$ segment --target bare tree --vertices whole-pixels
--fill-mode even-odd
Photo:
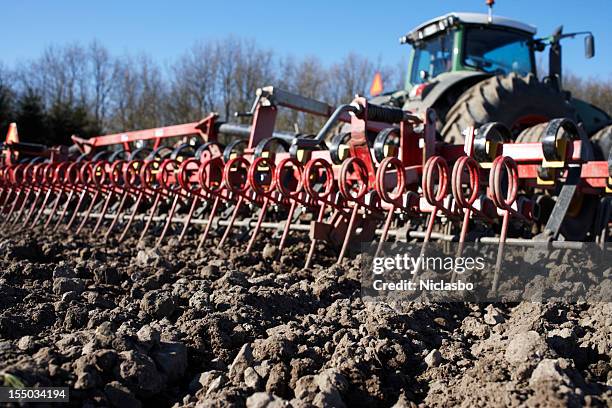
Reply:
[[[609,76],[607,79],[591,77],[587,78],[577,76],[571,73],[569,73],[564,76],[564,88],[570,91],[573,96],[584,100],[602,109],[608,113],[612,113],[612,76]]]
[[[11,74],[0,62],[0,137],[2,141],[10,123],[14,118],[14,92],[11,85]]]
[[[334,104],[338,104],[346,101],[350,101],[356,94],[367,95],[369,90],[369,86],[375,72],[375,65],[365,57],[350,52],[341,62],[333,65],[330,70],[330,86],[331,98]]]
[[[170,67],[170,85],[167,108],[169,119],[177,121],[190,121],[203,116],[212,111],[218,109],[217,103],[218,85],[217,76],[219,61],[216,45],[210,43],[198,42],[181,56],[177,62]]]
[[[239,112],[247,111],[250,107],[257,88],[272,83],[275,77],[273,55],[272,51],[259,49],[256,43],[251,40],[242,42],[238,50],[236,65],[234,74],[235,76],[234,81],[236,93],[233,103],[234,109]]]
[[[329,102],[328,94],[329,78],[329,73],[318,58],[309,56],[296,63],[293,57],[282,60],[280,66],[279,86],[297,94],[325,102]],[[293,110],[285,110],[279,119],[279,127],[289,130],[297,130],[303,133],[315,133],[322,122],[321,118],[314,117],[313,115],[305,115]]]
[[[87,81],[86,60],[86,52],[80,45],[74,44],[61,48],[52,46],[45,49],[41,57],[33,61],[25,71],[21,78],[26,88],[37,89],[43,98],[44,104],[48,107],[55,105],[64,105],[68,106],[83,105],[86,101],[86,85]]]
[[[164,97],[164,86],[159,67],[148,57],[144,55],[136,58],[127,56],[121,59],[118,70],[117,86],[113,96],[116,107],[112,127],[116,130],[149,128],[162,125],[164,121],[162,105]]]
[[[112,90],[117,80],[118,74],[118,63],[110,54],[106,48],[97,41],[93,41],[89,46],[87,55],[89,64],[90,74],[89,78],[91,94],[89,97],[89,104],[93,118],[97,126],[101,129],[105,129],[108,125],[108,116],[112,108],[111,103]]]
[[[221,111],[227,121],[232,115],[232,100],[235,93],[235,82],[237,66],[242,50],[242,45],[240,41],[232,36],[216,44],[216,51],[218,55],[219,62],[218,71],[218,80],[221,98]]]

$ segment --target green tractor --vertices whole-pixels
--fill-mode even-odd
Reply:
[[[508,126],[519,140],[526,141],[540,132],[524,132],[529,128],[558,117],[573,118],[593,140],[596,156],[607,157],[612,137],[612,120],[608,113],[584,101],[574,98],[562,88],[561,39],[585,35],[585,57],[594,57],[594,38],[590,32],[564,34],[561,26],[552,36],[535,39],[536,27],[515,20],[494,16],[490,14],[468,13],[450,13],[421,24],[399,40],[403,43],[410,44],[413,48],[409,63],[405,89],[375,97],[371,102],[398,106],[418,113],[432,107],[437,112],[439,136],[446,142],[463,143],[462,131],[469,126],[477,126],[494,121],[501,122]],[[538,79],[535,54],[549,47],[549,69],[547,78]]]

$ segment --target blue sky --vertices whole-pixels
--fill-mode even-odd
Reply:
[[[316,55],[325,63],[331,63],[351,50],[393,65],[408,53],[409,47],[399,45],[398,38],[420,22],[450,11],[470,11],[485,12],[484,0],[414,0],[340,1],[309,0],[305,1],[245,1],[241,0],[208,2],[203,0],[167,1],[135,1],[123,0],[85,1],[81,0],[31,1],[2,1],[2,25],[4,37],[0,44],[0,61],[9,65],[38,56],[45,47],[52,44],[64,44],[79,41],[85,43],[96,38],[116,54],[145,52],[162,63],[171,61],[197,40],[216,39],[232,35],[255,39],[260,46],[274,50],[278,55]],[[566,31],[592,30],[596,36],[597,56],[592,60],[584,60],[582,39],[568,40],[564,47],[564,65],[573,71],[592,76],[612,78],[612,26],[609,22],[612,11],[612,0],[567,1],[563,0],[497,0],[495,14],[518,19],[537,26],[539,35],[549,35],[558,24],[564,24]]]

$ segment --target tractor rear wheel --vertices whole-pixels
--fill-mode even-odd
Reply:
[[[495,76],[482,81],[471,87],[464,92],[446,114],[444,125],[441,132],[443,139],[448,142],[458,144],[463,143],[464,137],[461,132],[466,128],[471,126],[478,127],[489,122],[501,122],[510,128],[514,135],[518,135],[522,130],[553,118],[565,117],[575,119],[575,111],[565,98],[564,94],[541,82],[532,74],[523,76],[514,73],[504,76]]]
[[[594,134],[591,138],[594,150],[596,160],[608,160],[608,158],[612,149],[612,125],[608,125]]]
[[[577,192],[573,199],[572,204],[564,221],[561,226],[560,234],[565,240],[576,241],[583,241],[588,240],[590,234],[594,228],[594,225],[597,214],[597,209],[600,201],[598,197]],[[549,122],[543,122],[522,131],[516,139],[516,143],[533,143],[540,142],[545,130]],[[605,132],[606,128],[601,130],[591,138],[593,148],[593,152],[596,160],[602,160],[596,137],[600,137],[611,142],[612,132],[612,126]],[[543,216],[540,227],[543,227],[548,220],[554,201],[552,201],[548,209]],[[560,135],[562,138],[564,130],[562,128]],[[610,144],[608,144],[608,152],[610,148]],[[541,189],[536,192],[542,193]]]

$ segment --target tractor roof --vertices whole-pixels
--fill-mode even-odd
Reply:
[[[452,12],[447,14],[430,20],[418,26],[409,33],[406,37],[407,40],[415,40],[427,37],[453,24],[459,23],[485,25],[490,25],[513,29],[525,32],[534,35],[537,31],[536,27],[519,21],[499,16],[492,16],[492,20],[490,23],[488,14],[478,13]],[[427,29],[432,26],[432,29]]]

